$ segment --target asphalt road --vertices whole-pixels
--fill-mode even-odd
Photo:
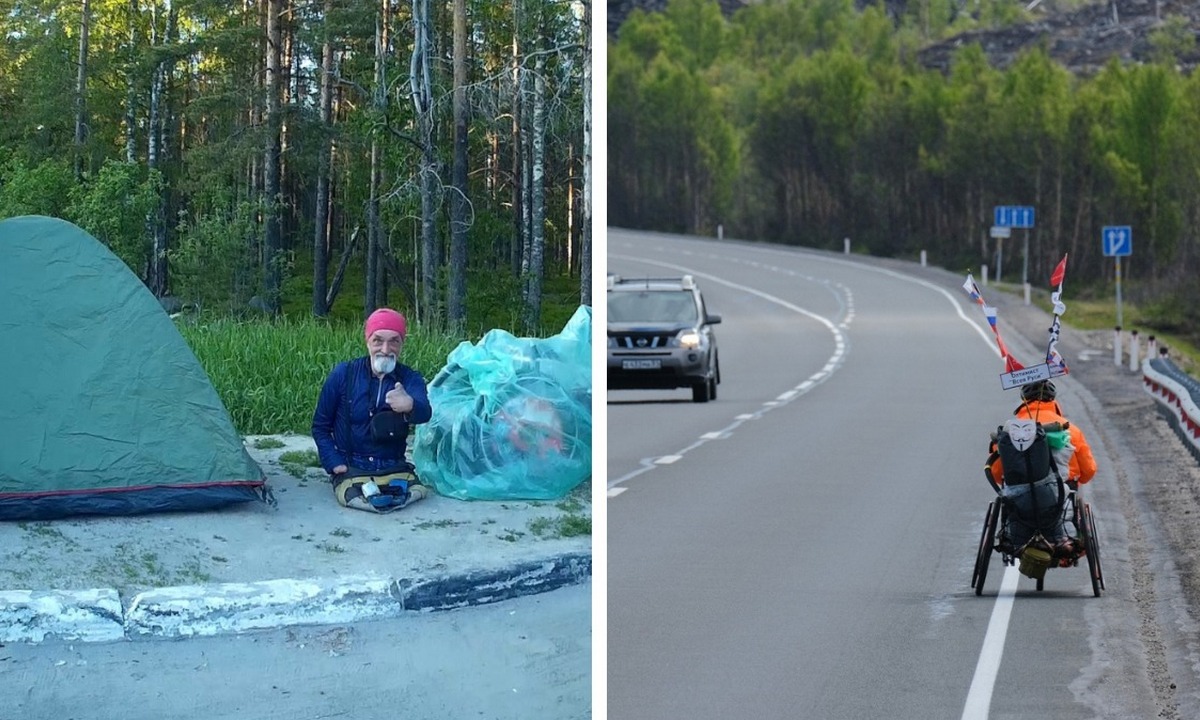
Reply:
[[[95,644],[55,642],[0,645],[0,718],[7,720],[90,720],[103,717],[130,720],[315,720],[323,718],[442,720],[449,718],[499,720],[578,720],[590,717],[591,691],[590,583],[481,607],[349,625],[292,628],[174,642],[160,640]]]
[[[717,326],[723,379],[717,402],[693,405],[686,391],[625,391],[608,393],[608,717],[613,720],[667,718],[1030,718],[1155,717],[1155,696],[1147,676],[1144,637],[1129,581],[1128,542],[1112,475],[1120,463],[1100,428],[1089,433],[1092,400],[1071,382],[1060,383],[1060,400],[1090,438],[1102,470],[1085,492],[1097,513],[1109,593],[1094,599],[1086,567],[1050,570],[1042,593],[994,556],[982,598],[968,587],[984,511],[992,494],[981,473],[988,435],[1020,401],[999,386],[1001,365],[983,315],[961,290],[962,279],[934,281],[850,256],[609,231],[608,270],[625,275],[693,273],[722,324]],[[1020,357],[1035,358],[1039,351],[1019,337],[1004,338]]]

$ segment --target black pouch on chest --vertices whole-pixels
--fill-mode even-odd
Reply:
[[[399,442],[406,437],[407,423],[403,415],[390,410],[377,412],[371,419],[369,425],[370,435],[375,442],[383,444]]]

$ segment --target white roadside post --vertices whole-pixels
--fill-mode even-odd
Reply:
[[[1129,371],[1137,371],[1139,367],[1139,355],[1138,332],[1136,329],[1131,331],[1129,354]]]
[[[1119,325],[1115,327],[1114,333],[1113,348],[1114,352],[1113,359],[1114,365],[1118,366],[1122,366],[1122,348],[1121,329]]]

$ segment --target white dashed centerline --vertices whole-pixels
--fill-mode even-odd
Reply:
[[[1009,567],[1005,572],[962,715],[963,720],[986,720],[989,715],[991,699],[1005,643],[1018,575],[1015,567]],[[852,293],[845,291],[848,304],[841,325],[835,326],[827,320],[786,302],[752,289],[744,288],[703,273],[688,271],[734,288],[748,290],[753,294],[826,323],[835,336],[835,353],[823,370],[796,387],[800,395],[826,379],[844,361],[845,337],[840,330],[848,327],[855,316]],[[895,271],[849,260],[822,257],[827,262],[848,266],[885,275],[926,287],[944,296],[953,306],[959,318],[968,324],[999,357],[999,351],[981,325],[967,317],[962,305],[949,291],[930,282]],[[709,253],[708,257],[758,267],[795,276],[796,272],[774,265]],[[643,460],[643,467],[609,483],[609,498],[626,489],[612,487],[651,468]],[[737,415],[737,421],[755,419],[782,403],[772,401],[764,404],[766,408],[758,413]],[[780,249],[752,248],[756,252],[777,256],[797,257],[797,252]],[[609,256],[680,269],[672,264],[613,254]]]
[[[701,434],[697,442],[673,454],[641,460],[639,468],[608,482],[609,497],[615,497],[612,491],[622,484],[658,466],[676,463],[689,451],[709,441],[728,438],[744,422],[760,418],[764,413],[787,404],[830,377],[834,371],[844,362],[848,346],[842,327],[826,318],[787,301],[747,286],[737,284],[697,270],[669,263],[610,253],[611,257],[660,266],[708,280],[760,298],[815,320],[825,326],[833,335],[834,351],[820,371],[804,380],[792,390],[785,391],[777,399],[764,402],[763,409],[755,413],[743,413],[735,416],[735,421],[728,427],[720,431],[711,431]]]

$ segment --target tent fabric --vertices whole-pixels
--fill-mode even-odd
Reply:
[[[66,221],[38,215],[0,220],[0,519],[47,519],[77,515],[121,515],[180,510],[203,510],[267,497],[266,476],[250,456],[227,411],[201,365],[155,297],[125,264],[88,233]]]

